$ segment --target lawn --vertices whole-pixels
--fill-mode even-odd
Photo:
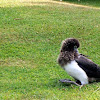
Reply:
[[[97,7],[100,7],[100,0],[63,0],[61,1],[66,1],[72,3],[85,5]]]
[[[73,80],[62,68],[58,65],[56,60],[59,54],[60,47],[61,41],[67,38],[72,37],[79,39],[81,46],[79,50],[82,53],[89,56],[94,62],[100,65],[99,58],[100,60],[100,51],[99,53],[100,47],[100,12],[99,7],[95,8],[95,7],[91,8],[87,7],[78,7],[73,5],[69,5],[65,2],[54,1],[50,0],[14,0],[16,1],[10,0],[5,1],[1,0],[0,3],[0,60],[0,100],[99,100],[100,96],[100,83],[96,83],[84,86],[81,90],[78,86],[72,85],[66,85],[59,82],[59,79],[69,78]]]

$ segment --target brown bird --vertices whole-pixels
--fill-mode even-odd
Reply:
[[[69,39],[65,39],[62,43],[61,49],[60,52],[58,59],[58,62],[61,67],[71,76],[76,80],[76,83],[74,82],[76,84],[79,83],[77,84],[83,85],[87,84],[91,82],[97,81],[98,83],[100,80],[100,67],[92,61],[82,54],[79,54],[78,49],[80,46],[80,44],[78,40],[74,38],[67,38]],[[61,82],[65,82],[67,80],[61,80]]]

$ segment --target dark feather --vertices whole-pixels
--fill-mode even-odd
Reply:
[[[85,57],[90,57],[88,56],[83,54],[79,54]]]
[[[78,64],[86,73],[89,78],[93,78],[91,77],[96,78],[100,78],[100,67],[96,64],[84,56],[82,55],[80,55],[79,58],[75,59]]]

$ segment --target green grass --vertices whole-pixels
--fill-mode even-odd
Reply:
[[[6,3],[2,1],[0,4],[1,8],[0,9],[0,19],[1,17],[0,24],[0,99],[3,100],[99,100],[100,96],[100,83],[96,83],[89,85],[84,86],[82,89],[74,85],[67,86],[59,82],[59,79],[69,78],[72,79],[57,63],[56,60],[59,54],[60,47],[61,41],[67,38],[72,37],[79,39],[81,44],[79,51],[85,55],[89,55],[94,62],[100,65],[99,58],[100,60],[100,51],[99,53],[100,47],[100,11],[97,9],[83,8],[71,6],[57,4],[52,2],[43,2],[37,1],[33,2],[32,0],[28,2],[22,2],[16,1],[16,3],[10,0],[10,2]]]
[[[85,5],[89,6],[100,7],[100,0],[62,0],[65,1],[72,3]]]

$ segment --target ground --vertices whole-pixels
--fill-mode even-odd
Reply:
[[[2,0],[0,3],[0,19],[1,17],[0,24],[0,99],[3,100],[41,100],[41,99],[48,100],[67,100],[82,100],[98,100],[100,97],[100,83],[96,83],[84,86],[81,90],[78,86],[72,85],[68,85],[60,83],[58,79],[63,79],[68,78],[73,80],[73,78],[68,75],[57,63],[57,58],[59,54],[60,47],[62,40],[71,37],[77,38],[80,41],[81,45],[79,52],[89,56],[94,62],[100,65],[99,58],[100,60],[100,51],[99,53],[100,47],[100,9],[98,6],[88,5],[81,5],[64,2],[49,0],[14,0],[16,1],[10,0]]]

